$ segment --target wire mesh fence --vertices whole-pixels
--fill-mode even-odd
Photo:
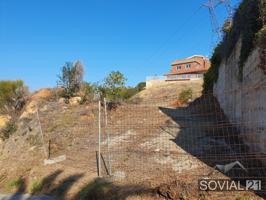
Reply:
[[[108,111],[108,124],[106,128],[103,132],[103,138],[101,143],[103,156],[107,163],[111,162],[111,166],[107,166],[105,170],[108,175],[108,168],[112,168],[112,172],[126,177],[128,181],[137,182],[146,182],[144,181],[158,182],[175,177],[183,177],[194,182],[201,178],[217,178],[226,177],[234,179],[260,179],[262,182],[262,186],[265,186],[265,174],[266,170],[265,165],[266,157],[262,150],[265,149],[265,141],[263,141],[265,118],[255,118],[247,120],[246,113],[240,117],[234,114],[230,119],[222,109],[216,97],[212,94],[207,94],[200,96],[201,91],[194,91],[193,102],[188,99],[188,103],[183,103],[178,100],[177,96],[169,96],[166,98],[155,98],[133,103],[122,103],[115,108]],[[260,108],[264,106],[264,99],[256,99],[257,106],[248,112],[252,116],[255,112],[262,115],[265,110]],[[231,105],[230,111],[227,107],[227,114],[233,113],[237,112],[236,107],[241,105]],[[227,96],[229,96],[238,91],[229,91]],[[106,130],[111,137],[107,140]],[[249,124],[256,124],[252,129]],[[262,187],[262,191],[265,192],[266,187]]]
[[[57,103],[50,103],[46,111],[40,110],[39,116],[44,136],[44,141],[51,157],[59,156],[63,154],[67,156],[64,165],[82,169],[97,176],[109,176],[135,184],[149,183],[150,186],[156,186],[162,183],[166,183],[172,180],[181,179],[197,184],[198,179],[206,178],[258,179],[262,181],[262,192],[265,192],[266,162],[266,157],[263,151],[266,147],[263,139],[265,122],[265,99],[255,97],[249,97],[249,101],[253,98],[256,105],[249,109],[243,105],[247,99],[234,101],[238,103],[227,105],[224,111],[214,94],[204,94],[199,90],[192,89],[192,94],[180,99],[180,90],[169,94],[162,94],[152,98],[146,98],[135,97],[126,102],[115,103],[103,101],[96,101],[77,106],[61,105]],[[231,100],[239,91],[232,90],[225,93]],[[239,114],[234,114],[239,111],[239,106],[243,108]],[[257,113],[261,117],[254,117]],[[251,91],[255,88],[247,88]]]

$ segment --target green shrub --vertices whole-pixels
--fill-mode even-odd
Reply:
[[[241,38],[241,48],[239,64],[239,80],[242,80],[243,67],[249,55],[254,48],[254,43],[256,34],[262,27],[262,20],[260,20],[261,13],[260,12],[260,4],[262,0],[243,0],[236,12],[233,19],[233,25],[230,31],[225,34],[222,44],[222,58],[228,59],[235,47],[239,39]]]
[[[144,90],[146,86],[146,82],[141,82],[137,84],[136,88],[139,92],[140,91]]]
[[[14,81],[0,81],[0,113],[13,113],[22,109],[26,102],[26,98],[28,94],[28,90],[26,86],[24,84],[22,80],[18,80]]]
[[[42,190],[44,185],[43,180],[44,179],[35,179],[30,185],[28,191],[29,193],[34,194],[39,194]]]
[[[179,99],[178,99],[183,105],[183,103],[187,103],[190,102],[188,101],[192,99],[192,89],[190,88],[188,89],[182,90],[180,94],[179,95]]]
[[[139,83],[134,87],[124,87],[121,91],[121,96],[123,100],[127,100],[129,99],[141,91],[145,89],[146,85],[146,83],[145,82],[141,82]]]
[[[130,99],[130,98],[139,92],[137,88],[133,87],[126,87],[122,89],[121,92],[121,98],[124,100]]]
[[[17,177],[11,180],[6,184],[6,188],[9,190],[18,189],[23,183],[23,179],[21,177]]]
[[[264,25],[264,26],[256,35],[256,42],[258,46],[262,49],[266,49],[266,25]]]
[[[221,63],[222,59],[221,54],[221,44],[219,44],[214,50],[214,52],[210,60],[211,62],[211,66],[209,70],[204,74],[204,78],[203,89],[205,93],[211,92],[213,87],[213,84],[217,82],[219,74],[219,67]]]
[[[93,95],[96,94],[100,97],[100,99],[106,98],[109,102],[118,102],[130,99],[132,97],[136,94],[141,91],[145,88],[146,84],[145,82],[141,82],[139,83],[134,87],[129,86],[125,86],[126,80],[127,80],[121,72],[117,71],[113,71],[104,79],[103,84],[94,84],[93,87]]]
[[[4,140],[8,139],[15,131],[16,133],[17,127],[17,126],[14,120],[11,120],[11,121],[7,123],[5,127],[0,131],[0,138]]]

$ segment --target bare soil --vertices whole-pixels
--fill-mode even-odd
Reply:
[[[198,192],[198,179],[203,177],[216,178],[228,178],[223,174],[213,169],[213,166],[203,160],[198,156],[202,149],[203,143],[212,139],[203,129],[195,131],[191,129],[185,133],[189,136],[184,138],[184,126],[192,126],[196,124],[212,124],[216,121],[211,119],[191,117],[191,112],[179,111],[175,110],[178,105],[172,103],[178,99],[178,92],[174,93],[175,89],[171,87],[153,91],[145,91],[138,95],[136,99],[143,98],[139,103],[123,103],[116,108],[108,112],[108,125],[105,129],[105,115],[101,117],[102,132],[101,145],[101,152],[103,157],[102,168],[103,179],[97,179],[97,165],[96,152],[98,148],[98,110],[97,103],[88,103],[84,105],[72,106],[49,100],[38,97],[39,116],[41,128],[38,124],[38,119],[35,112],[31,112],[18,122],[20,128],[13,136],[0,147],[0,192],[15,192],[18,191],[26,193],[33,180],[40,179],[44,185],[38,193],[50,195],[59,199],[112,199],[116,200],[183,199],[191,200],[196,199],[263,199],[250,192]],[[44,166],[43,160],[47,158],[47,152],[50,152],[50,159],[65,154],[66,160],[57,164]],[[5,186],[9,181],[20,176],[23,180],[23,186],[12,191]],[[111,179],[108,175],[110,162],[113,176]],[[107,132],[110,136],[108,149]],[[196,136],[202,140],[195,140],[192,133]],[[194,98],[198,97],[199,92],[195,92]],[[177,136],[181,136],[181,141],[176,140]],[[43,139],[41,134],[40,127],[43,133]],[[175,118],[180,118],[179,123]],[[167,97],[170,92],[171,96]]]

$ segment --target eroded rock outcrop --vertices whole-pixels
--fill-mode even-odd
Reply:
[[[239,69],[238,65],[240,57],[241,45],[240,38],[228,60],[223,60],[219,68],[219,76],[217,81],[214,85],[214,94],[217,98],[221,107],[231,123],[237,125],[240,131],[241,136],[249,147],[249,151],[259,157],[261,154],[266,154],[266,102],[266,76],[262,69],[259,66],[261,62],[259,49],[255,48],[249,56],[243,67],[243,77],[242,81],[239,81]]]

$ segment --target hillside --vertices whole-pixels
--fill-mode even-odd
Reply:
[[[154,103],[154,102],[163,104],[167,102],[168,103],[174,102],[174,101],[178,100],[178,97],[181,92],[185,90],[191,89],[192,91],[192,98],[194,99],[200,96],[201,96],[202,90],[202,85],[203,81],[201,80],[193,80],[191,81],[186,81],[170,82],[167,84],[163,84],[162,86],[158,86],[147,89],[140,92],[132,98],[132,101],[136,101],[138,100],[143,103]]]
[[[189,106],[183,104],[181,109],[176,105],[172,107],[172,101],[179,98],[180,89],[188,87],[201,88],[200,84],[188,82],[184,85],[180,83],[165,87],[142,91],[132,99],[143,99],[138,103],[122,103],[116,108],[108,112],[108,129],[104,128],[104,115],[102,115],[102,131],[101,150],[104,160],[101,172],[105,179],[97,179],[97,165],[95,153],[98,149],[98,102],[93,102],[82,105],[76,104],[72,105],[57,101],[52,90],[41,90],[32,96],[18,122],[18,130],[7,140],[1,144],[0,161],[0,192],[31,192],[35,194],[46,194],[61,199],[131,199],[173,199],[232,199],[236,199],[245,196],[251,196],[255,199],[261,199],[250,193],[244,192],[240,193],[236,192],[216,193],[197,192],[197,179],[210,173],[209,177],[226,177],[213,169],[213,164],[201,156],[203,151],[212,152],[216,145],[223,145],[226,150],[230,147],[225,142],[210,135],[210,129],[202,127],[202,123],[216,126],[216,113],[208,119],[202,113],[210,112],[211,108],[207,109],[205,105],[210,99],[198,99]],[[66,159],[55,164],[44,165],[44,161],[47,157],[48,148],[50,151],[50,159],[64,155]],[[112,179],[108,178],[107,173],[109,168],[107,155],[111,155]],[[10,183],[20,177],[19,188],[10,187]],[[107,130],[110,135],[109,152],[107,144]],[[205,147],[209,142],[213,142],[215,146]],[[197,97],[198,93],[194,92],[192,97]],[[193,120],[194,126],[190,127]]]

